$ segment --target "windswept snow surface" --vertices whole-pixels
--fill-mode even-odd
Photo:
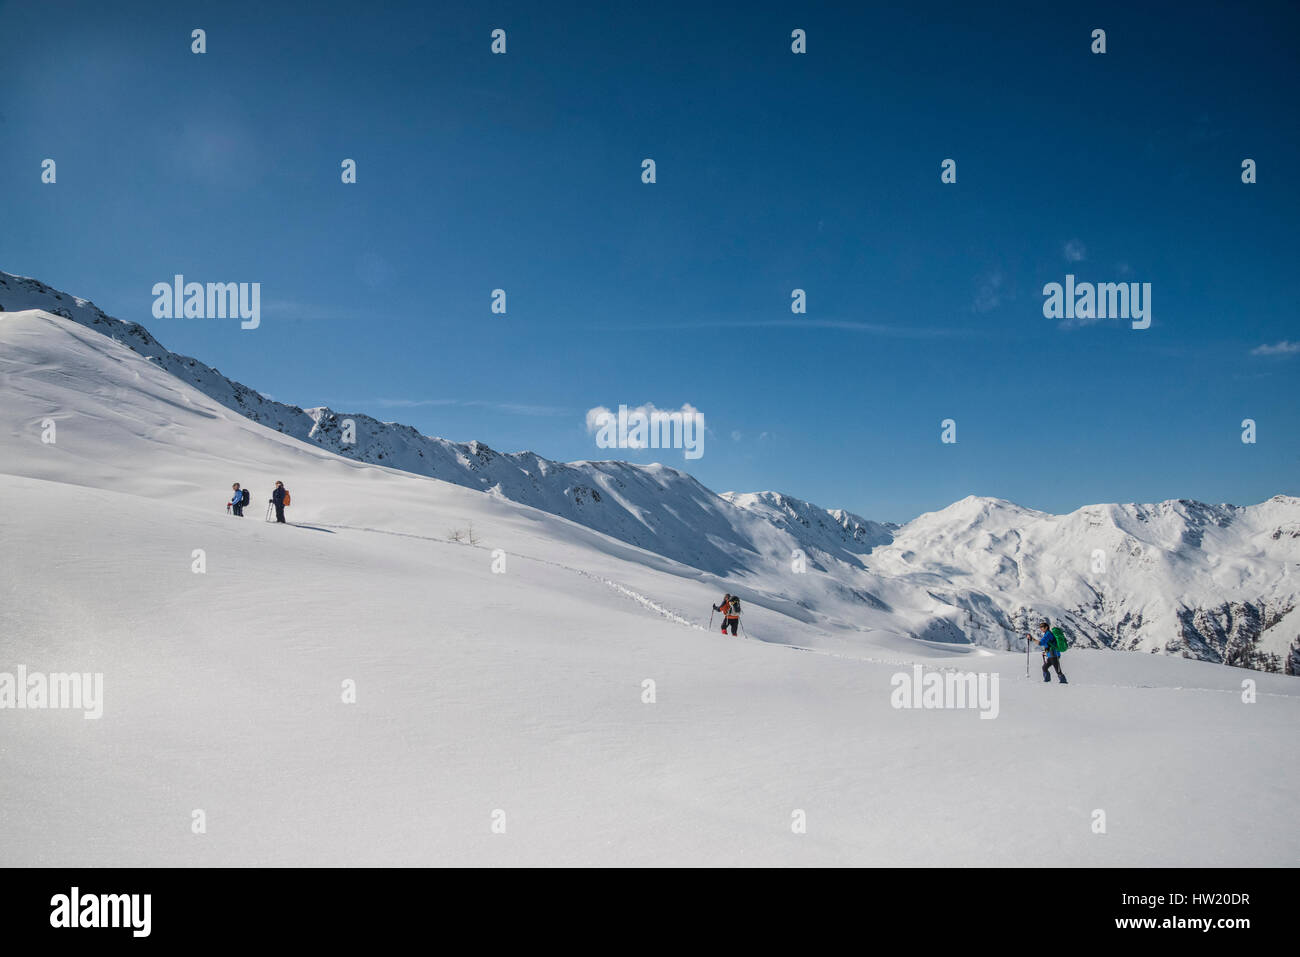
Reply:
[[[502,454],[478,442],[456,443],[361,414],[280,404],[195,359],[171,353],[140,325],[111,318],[93,304],[32,279],[0,272],[0,311],[43,309],[118,341],[230,411],[345,458],[428,476],[547,512],[597,532],[598,547],[716,587],[737,586],[753,604],[805,621],[843,654],[860,654],[860,634],[1015,649],[1029,623],[1044,613],[1065,626],[1078,646],[1154,652],[1296,673],[1300,663],[1300,499],[1283,496],[1249,507],[1170,501],[1153,505],[1096,505],[1057,517],[991,498],[971,497],[899,527],[773,492],[715,494],[686,473],[666,466],[607,462],[557,463],[530,452]],[[343,423],[355,424],[356,444],[343,442]]]
[[[103,673],[103,717],[90,721],[74,710],[0,708],[0,846],[9,865],[648,865],[1296,865],[1299,690],[1294,679],[1176,657],[1076,648],[1065,655],[1068,687],[1025,678],[1026,656],[934,635],[935,642],[910,638],[918,594],[952,595],[932,557],[942,554],[1029,596],[1032,583],[987,548],[1019,555],[1048,533],[1151,540],[1186,526],[1178,504],[1051,517],[976,498],[883,533],[853,518],[822,530],[881,584],[873,602],[833,593],[833,574],[781,575],[755,561],[727,579],[510,498],[343,457],[255,422],[86,325],[43,312],[0,313],[0,550],[0,671]],[[1257,552],[1189,571],[1161,551],[1132,554],[1153,582],[1203,575],[1227,587],[1283,553],[1268,527],[1295,514],[1293,501],[1232,511],[1227,525],[1198,518],[1205,535],[1248,534]],[[895,709],[891,679],[917,663],[927,672],[998,676],[996,718],[974,709]],[[748,594],[745,641],[703,630],[723,589]],[[292,489],[289,527],[260,520],[274,479]],[[253,488],[253,503],[243,521],[223,513],[233,480]],[[762,496],[743,506],[800,523],[801,507]],[[753,526],[785,549],[792,539],[768,515]],[[448,542],[448,530],[472,527],[478,544]],[[191,832],[194,811],[204,812],[206,833]],[[1245,680],[1257,683],[1254,703],[1242,701]],[[345,682],[355,682],[356,704],[343,703]]]

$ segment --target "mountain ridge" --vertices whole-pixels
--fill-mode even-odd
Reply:
[[[89,302],[28,279],[0,273],[0,315],[33,308],[100,333],[239,416],[342,458],[440,479],[558,516],[685,567],[675,574],[705,572],[783,613],[819,622],[836,635],[883,631],[935,642],[1012,647],[1042,613],[1065,625],[1078,645],[1178,655],[1300,673],[1300,633],[1295,584],[1300,578],[1300,498],[1280,494],[1254,506],[1212,505],[1181,498],[1158,503],[1089,505],[1058,516],[987,496],[970,496],[901,524],[875,522],[841,509],[826,509],[778,492],[714,493],[688,474],[670,466],[609,461],[554,462],[533,452],[501,453],[480,442],[455,443],[370,417],[280,404],[195,359],[168,352],[143,326],[111,318]],[[352,417],[359,436],[355,446],[342,441],[343,419]]]
[[[658,463],[641,465],[615,460],[559,462],[530,451],[504,453],[476,440],[461,443],[423,434],[410,425],[380,420],[365,413],[341,413],[324,406],[309,408],[276,401],[195,358],[171,352],[141,324],[113,318],[90,301],[58,290],[38,280],[0,271],[0,311],[40,309],[89,327],[131,349],[228,408],[260,424],[354,460],[384,465],[491,493],[566,517],[623,541],[718,574],[733,572],[736,564],[725,549],[706,540],[722,530],[708,513],[736,507],[679,469]],[[648,523],[643,509],[631,506],[622,491],[636,485],[646,494],[671,493],[691,506],[690,514]],[[800,544],[808,548],[839,553],[852,543],[806,536]],[[789,496],[781,496],[809,513],[831,511]],[[755,550],[750,535],[726,544]],[[344,423],[352,421],[356,442],[344,442]],[[866,527],[870,520],[845,512],[848,522]],[[706,542],[690,544],[702,522]]]

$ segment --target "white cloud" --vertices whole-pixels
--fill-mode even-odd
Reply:
[[[1065,243],[1063,250],[1064,256],[1067,262],[1079,262],[1086,259],[1086,249],[1083,243],[1077,239],[1071,239]]]
[[[1292,342],[1287,340],[1283,340],[1276,343],[1261,345],[1251,350],[1251,355],[1287,355],[1300,353],[1300,342]]]
[[[611,410],[603,406],[596,406],[587,411],[585,417],[586,429],[589,434],[594,434],[609,417],[614,414]]]
[[[618,413],[604,406],[597,406],[587,410],[585,417],[586,429],[589,434],[596,434],[611,418],[617,419]],[[655,413],[670,414],[678,411],[685,417],[692,417],[698,414],[698,409],[688,403],[684,403],[679,410],[657,408],[652,402],[635,407],[628,407],[626,411],[629,417],[639,413],[649,418]],[[628,448],[649,448],[648,441],[634,443],[629,436]]]

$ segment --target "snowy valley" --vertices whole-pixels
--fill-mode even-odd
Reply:
[[[1299,501],[1285,497],[1246,507],[1188,503],[1094,506],[1058,517],[975,496],[896,527],[771,493],[716,495],[675,468],[592,462],[564,464],[434,439],[357,415],[358,446],[338,446],[335,412],[280,406],[65,293],[0,275],[0,576],[0,670],[102,674],[102,716],[37,708],[0,710],[0,842],[10,865],[546,864],[1295,865],[1300,849],[1293,822],[1300,688],[1293,678],[1217,664],[1263,653],[1295,660]],[[927,675],[979,675],[998,695],[992,721],[969,707],[901,707],[895,689],[918,665]],[[1076,642],[1064,657],[1070,684],[1044,683],[1019,634],[1040,613],[1064,619]],[[742,638],[720,637],[708,614],[725,589],[746,599]],[[287,527],[260,520],[275,479],[294,493]],[[254,489],[247,518],[229,518],[222,509],[234,480]]]

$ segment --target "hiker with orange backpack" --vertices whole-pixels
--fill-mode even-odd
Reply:
[[[286,523],[284,515],[284,510],[290,503],[290,496],[288,491],[283,485],[282,481],[276,481],[274,490],[270,499],[270,503],[274,505],[276,517],[276,523]]]
[[[736,636],[741,611],[739,598],[730,594],[725,594],[721,605],[713,605],[713,611],[723,613],[723,621],[721,633],[725,635],[729,626],[732,636]]]

